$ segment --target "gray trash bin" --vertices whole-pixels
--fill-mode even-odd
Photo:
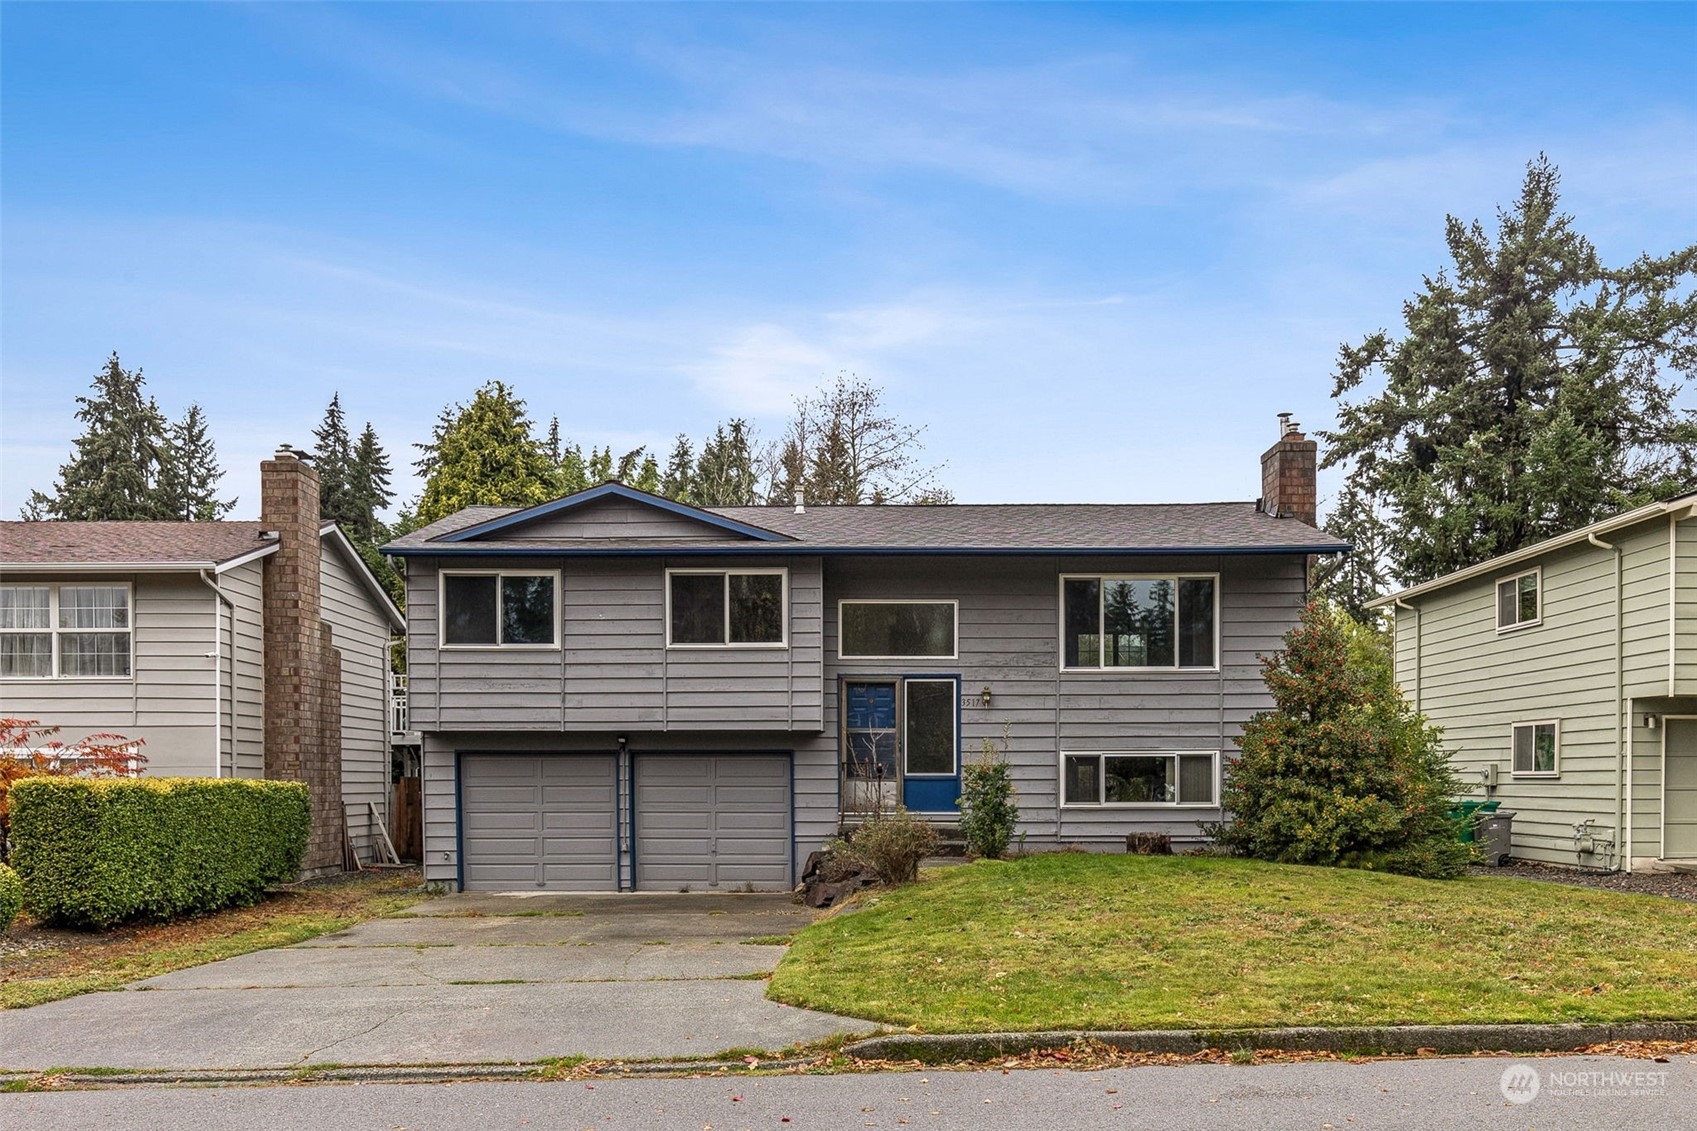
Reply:
[[[1508,862],[1512,854],[1512,823],[1515,812],[1499,810],[1481,815],[1475,830],[1475,843],[1483,858],[1483,862],[1489,866],[1502,866]]]

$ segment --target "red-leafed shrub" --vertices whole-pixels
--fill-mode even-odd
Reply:
[[[147,759],[140,751],[145,741],[110,733],[91,733],[70,746],[53,738],[62,728],[42,725],[38,720],[0,717],[0,861],[6,860],[10,817],[10,789],[14,782],[25,778],[43,776],[98,778],[135,777],[144,769]]]

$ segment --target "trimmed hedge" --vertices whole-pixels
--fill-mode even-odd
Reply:
[[[299,783],[249,779],[154,778],[97,780],[43,777],[21,780],[11,788],[11,863],[23,880],[27,905],[41,918],[64,925],[103,928],[134,918],[164,919],[256,902],[269,885],[296,878],[311,823],[307,787]]]
[[[23,888],[21,880],[15,871],[7,865],[0,864],[0,933],[8,929],[23,907]]]

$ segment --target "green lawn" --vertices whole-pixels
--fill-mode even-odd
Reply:
[[[1697,904],[1547,883],[1486,878],[1433,881],[1347,870],[1274,865],[1222,858],[1053,854],[929,871],[917,885],[879,894],[862,910],[831,917],[800,932],[773,978],[768,995],[782,1002],[937,1032],[1051,1029],[1228,1028],[1269,1025],[1697,1019]]]

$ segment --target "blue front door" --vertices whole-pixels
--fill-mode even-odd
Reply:
[[[959,684],[954,677],[914,677],[898,680],[848,682],[844,686],[844,769],[850,785],[860,799],[882,792],[886,805],[899,796],[903,807],[919,813],[955,813],[960,792],[958,718]]]

